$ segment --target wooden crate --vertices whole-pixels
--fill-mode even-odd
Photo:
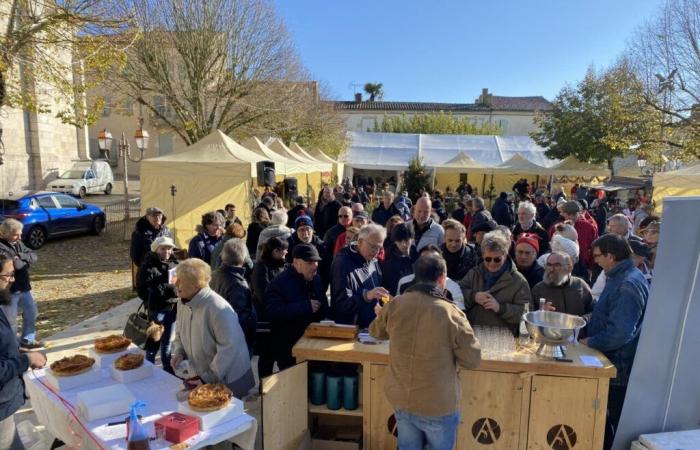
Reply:
[[[356,339],[358,331],[357,325],[351,326],[335,326],[323,325],[316,323],[312,323],[307,328],[304,334],[307,337],[352,340]]]

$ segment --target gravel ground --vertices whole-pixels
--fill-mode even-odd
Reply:
[[[123,240],[123,227],[115,224],[100,236],[79,236],[50,241],[38,251],[38,262],[30,269],[33,294],[38,304],[37,334],[39,339],[43,339],[122,303],[136,296],[131,287],[131,275],[129,255],[129,242]]]

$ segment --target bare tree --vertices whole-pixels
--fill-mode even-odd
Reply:
[[[1,134],[2,107],[15,107],[42,113],[51,113],[67,123],[83,125],[95,119],[94,111],[101,105],[93,105],[93,109],[81,102],[75,102],[91,85],[83,81],[82,74],[88,74],[92,83],[99,83],[105,75],[123,62],[123,51],[129,44],[128,40],[115,41],[103,39],[103,36],[119,32],[129,26],[129,10],[123,15],[114,15],[114,9],[104,0],[1,0],[0,5],[0,138]],[[0,139],[0,156],[2,154],[2,143]]]
[[[142,36],[128,52],[125,69],[111,77],[111,83],[121,95],[134,100],[150,111],[157,128],[174,130],[189,146],[218,128],[228,134],[247,134],[249,130],[260,129],[275,131],[275,121],[294,115],[309,98],[310,83],[295,52],[290,37],[268,0],[165,0],[157,2],[146,0],[123,0],[136,11],[136,20]]]
[[[700,125],[697,114],[700,103],[700,4],[695,0],[668,0],[654,18],[641,27],[631,41],[625,56],[632,64],[637,75],[645,86],[645,101],[663,114],[662,131],[659,135],[659,140],[668,146],[671,157],[683,159],[700,157]]]

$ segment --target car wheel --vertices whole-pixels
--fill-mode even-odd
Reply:
[[[98,216],[94,219],[91,232],[95,235],[100,235],[105,229],[105,220],[103,216]]]
[[[47,235],[45,230],[39,226],[33,226],[29,231],[27,235],[26,242],[27,246],[32,249],[36,250],[42,247],[45,243],[47,239]]]
[[[78,194],[80,198],[85,198],[86,196],[86,189],[85,187],[81,187]]]
[[[104,191],[105,195],[110,195],[112,191],[113,187],[111,183],[108,183],[106,186]]]

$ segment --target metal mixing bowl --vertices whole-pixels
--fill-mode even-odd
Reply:
[[[533,311],[524,315],[526,326],[531,336],[537,343],[541,343],[555,345],[560,345],[568,343],[576,331],[586,325],[585,321],[582,317],[551,311]]]

